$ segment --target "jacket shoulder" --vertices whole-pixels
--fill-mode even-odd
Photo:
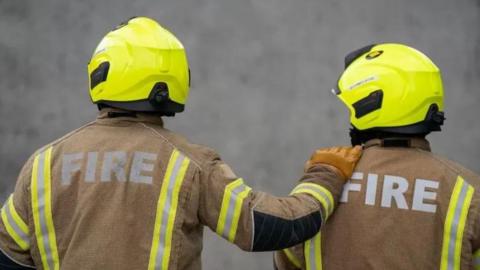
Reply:
[[[183,136],[175,132],[169,130],[162,127],[154,127],[154,131],[159,138],[163,140],[167,143],[181,152],[185,155],[201,170],[206,167],[208,163],[215,160],[220,159],[219,154],[213,149],[207,146],[202,145],[193,143]]]
[[[445,161],[455,170],[456,174],[457,173],[464,178],[469,182],[471,181],[476,183],[479,188],[480,186],[480,175],[473,171],[454,161],[448,160]]]
[[[58,145],[76,135],[94,124],[96,122],[90,122],[72,131],[57,139],[50,143],[43,146],[35,151],[30,158],[32,159],[37,155],[43,152],[49,148]]]
[[[480,176],[476,173],[460,164],[456,162],[441,156],[434,154],[432,154],[432,158],[436,160],[438,162],[442,164],[445,169],[446,170],[455,175],[455,177],[461,176],[462,177],[468,182],[471,184],[475,185],[476,187],[480,187]]]

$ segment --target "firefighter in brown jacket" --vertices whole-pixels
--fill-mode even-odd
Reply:
[[[212,149],[192,144],[180,136],[165,129],[160,116],[171,116],[183,110],[189,87],[189,70],[183,46],[174,36],[150,18],[133,18],[108,34],[98,46],[89,65],[91,98],[101,110],[97,120],[38,150],[22,169],[14,192],[2,208],[0,223],[0,269],[91,270],[124,270],[141,269],[150,270],[201,269],[203,227],[207,226],[218,234],[246,251],[262,251],[283,249],[300,243],[314,236],[333,211],[345,180],[350,177],[362,148],[333,148],[316,152],[308,164],[306,171],[295,191],[288,197],[281,198],[253,190],[226,165]]]
[[[351,111],[351,128],[352,145],[363,145],[364,152],[350,181],[346,183],[339,206],[326,225],[315,237],[296,247],[277,252],[275,258],[277,269],[339,270],[350,269],[439,269],[443,270],[480,269],[480,177],[460,165],[431,153],[429,142],[424,137],[432,131],[439,131],[444,119],[443,88],[439,69],[426,55],[410,47],[399,44],[369,45],[350,54],[345,59],[345,69],[334,91]]]

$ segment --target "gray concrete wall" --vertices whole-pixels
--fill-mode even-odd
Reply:
[[[0,187],[1,202],[12,190],[16,176],[23,163],[34,150],[95,117],[96,108],[88,102],[86,64],[99,39],[109,30],[124,19],[136,15],[150,16],[160,21],[183,41],[188,51],[193,74],[193,87],[186,113],[167,121],[167,127],[184,134],[193,141],[215,147],[240,175],[253,187],[278,194],[287,194],[299,174],[304,161],[315,147],[348,143],[348,117],[343,107],[329,92],[341,71],[344,54],[368,43],[388,41],[409,43],[430,55],[444,72],[447,121],[443,133],[431,135],[434,150],[480,172],[480,0],[422,0],[418,1],[380,0],[173,0],[169,1],[125,0],[69,0],[0,0]],[[246,254],[208,232],[204,256],[204,269],[271,269],[271,253]]]

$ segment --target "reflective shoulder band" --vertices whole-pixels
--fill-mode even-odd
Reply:
[[[10,236],[21,249],[25,251],[30,249],[29,229],[26,223],[20,216],[16,210],[14,206],[13,199],[13,195],[11,195],[1,210],[1,218],[7,232]]]
[[[321,243],[321,234],[320,232],[311,239],[305,242],[304,251],[305,256],[306,270],[322,270],[322,264]]]
[[[463,238],[463,234],[468,213],[474,191],[474,188],[470,185],[460,176],[458,176],[450,200],[444,226],[443,243],[440,270],[459,270],[460,268],[461,253]]]
[[[299,259],[293,253],[293,252],[288,249],[284,249],[283,251],[290,262],[293,265],[297,268],[301,268],[301,263]]]
[[[251,190],[251,188],[244,184],[243,179],[240,178],[228,184],[225,188],[220,212],[218,222],[217,221],[216,233],[231,242],[234,242],[236,235],[240,216],[244,199],[247,197]]]
[[[33,165],[31,187],[32,207],[35,229],[35,234],[42,261],[43,268],[46,270],[59,270],[59,256],[58,254],[55,230],[53,222],[52,203],[51,163],[52,146],[35,156]]]
[[[322,204],[323,208],[327,211],[326,216],[324,220],[326,221],[329,215],[333,212],[334,208],[334,200],[332,195],[330,191],[327,190],[327,189],[320,185],[312,183],[302,183],[298,185],[297,185],[291,193],[291,195],[300,193],[304,193],[308,194],[312,196]]]
[[[172,244],[173,232],[177,210],[180,190],[190,163],[190,159],[186,157],[176,149],[172,152],[161,187],[160,193],[157,205],[156,217],[151,250],[148,270],[167,270],[169,266]]]

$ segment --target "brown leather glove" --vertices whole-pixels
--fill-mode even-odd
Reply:
[[[326,164],[334,167],[340,171],[345,180],[351,177],[354,169],[361,156],[362,152],[362,146],[348,147],[343,146],[341,147],[334,147],[316,150],[309,160],[305,165],[305,172],[308,172],[314,166],[322,164]]]

